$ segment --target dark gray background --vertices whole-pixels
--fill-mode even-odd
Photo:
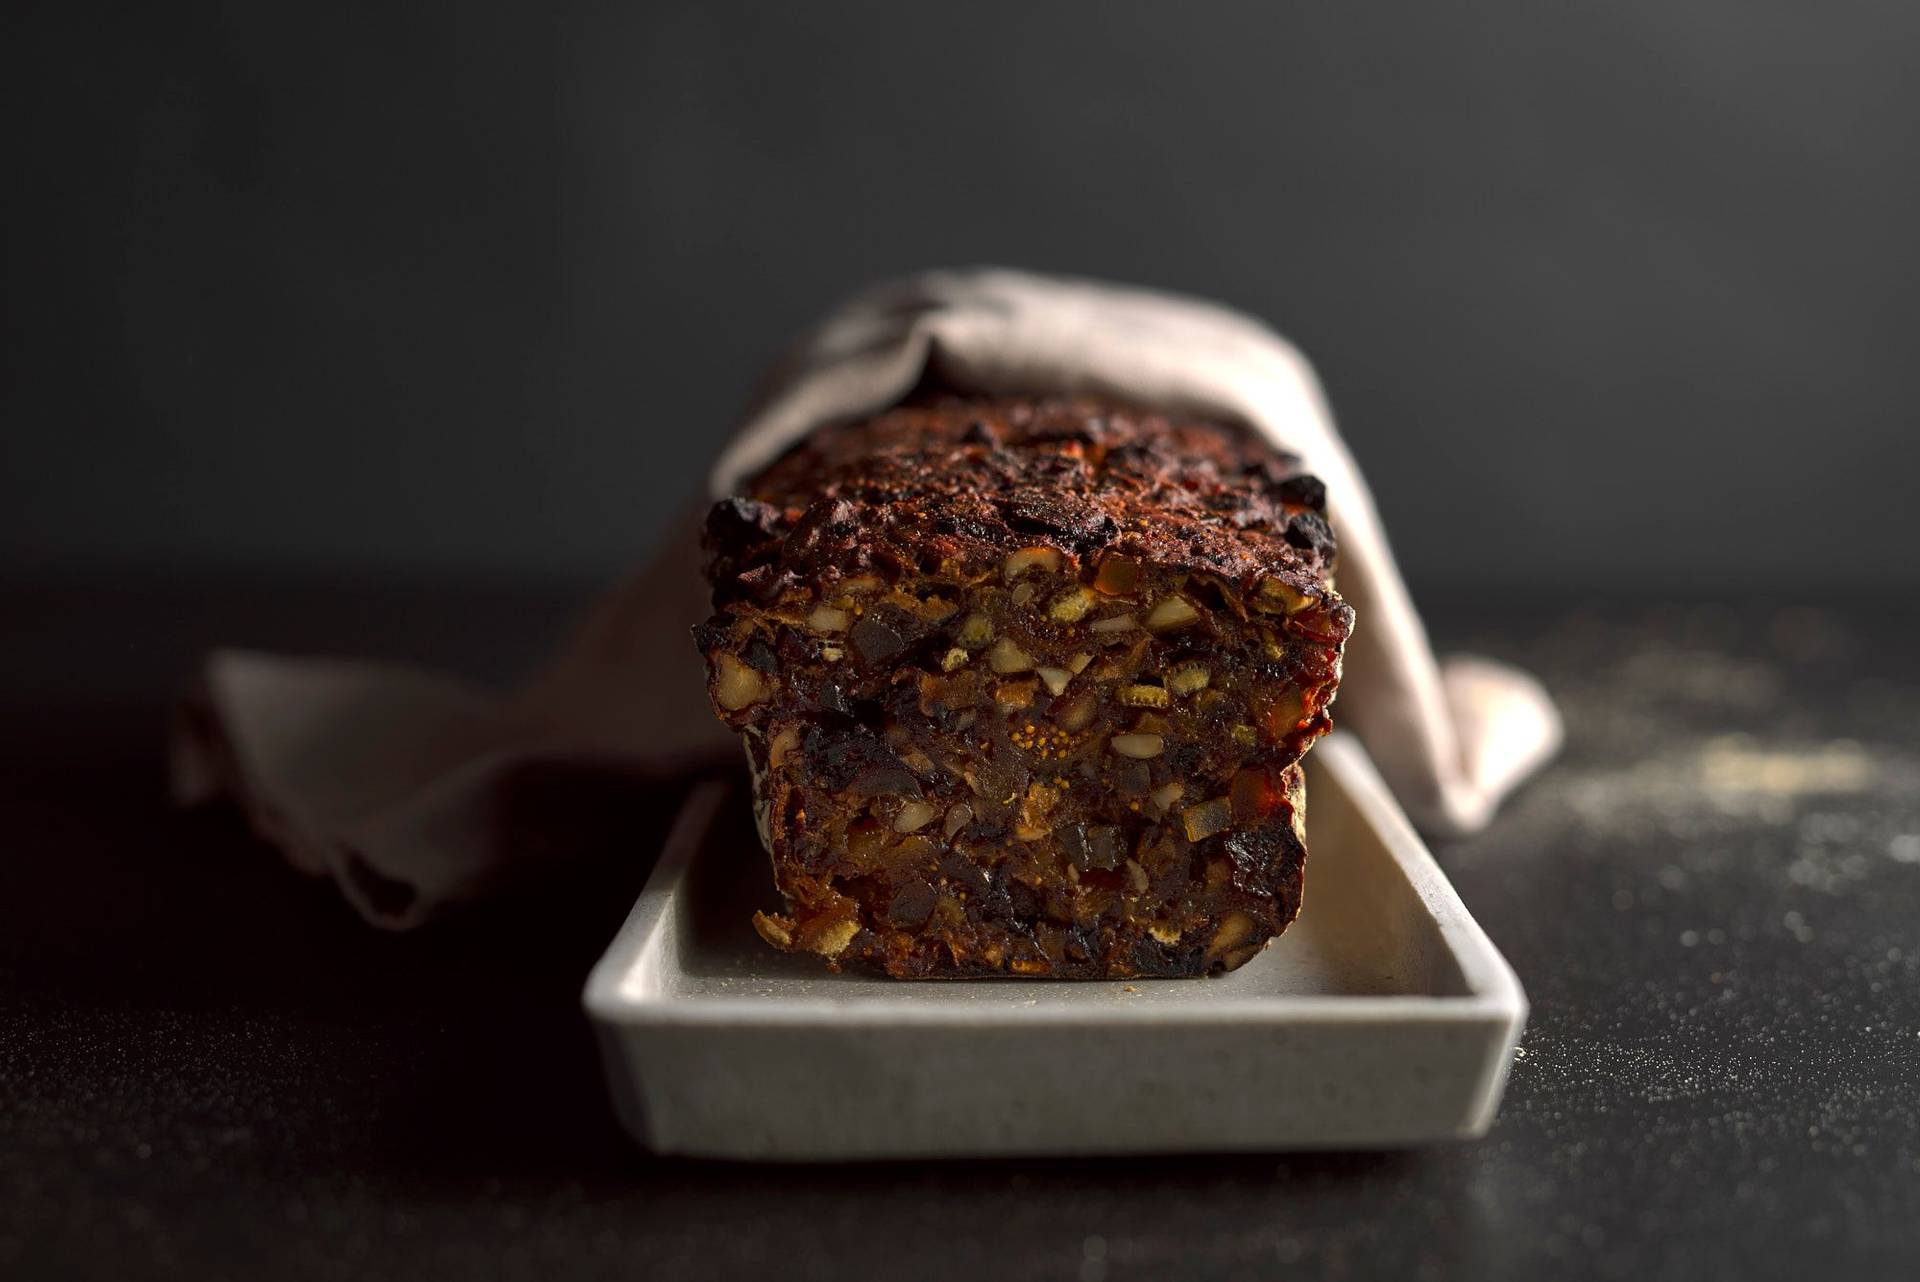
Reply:
[[[10,5],[4,27],[6,346],[0,566],[16,576],[129,570],[606,575],[637,556],[699,474],[761,365],[790,333],[851,286],[917,266],[991,261],[1125,279],[1218,297],[1268,317],[1316,358],[1418,586],[1478,575],[1494,586],[1733,588],[1911,587],[1920,577],[1910,510],[1915,472],[1920,5],[1649,0],[1604,5],[1478,4],[624,4],[524,11],[404,0],[354,15],[335,5]]]

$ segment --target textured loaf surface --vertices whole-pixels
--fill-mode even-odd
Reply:
[[[697,630],[716,712],[744,735],[783,911],[755,919],[769,943],[908,977],[1002,974],[1088,978],[1197,974],[1244,964],[1298,913],[1305,858],[1300,754],[1325,729],[1353,614],[1332,589],[1334,549],[1318,481],[1246,431],[1087,399],[967,398],[931,395],[872,419],[820,430],[712,510],[706,533],[715,615]]]

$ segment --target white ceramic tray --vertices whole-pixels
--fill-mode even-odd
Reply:
[[[776,900],[744,796],[717,782],[693,793],[636,908],[590,977],[583,1000],[598,1033],[610,1085],[624,1123],[657,1152],[749,1159],[798,1160],[933,1156],[1399,1147],[1479,1136],[1490,1126],[1527,1008],[1518,980],[1467,911],[1388,793],[1358,742],[1335,733],[1309,753],[1307,893],[1299,921],[1265,952],[1231,975],[1204,979],[1088,983],[1008,980],[907,983],[824,971],[814,958],[775,954],[750,929],[750,911]]]

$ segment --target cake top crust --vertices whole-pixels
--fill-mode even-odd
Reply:
[[[823,428],[802,441],[711,511],[705,536],[715,606],[744,599],[770,600],[801,583],[813,588],[862,574],[944,576],[965,580],[993,572],[1021,549],[1048,549],[1088,566],[1110,557],[1211,575],[1236,592],[1291,590],[1333,602],[1334,538],[1325,518],[1325,487],[1298,460],[1238,425],[1154,412],[1095,397],[977,397],[931,392],[870,418]]]

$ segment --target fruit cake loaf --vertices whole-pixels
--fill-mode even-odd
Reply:
[[[785,911],[756,914],[754,926],[771,945],[904,977],[1012,975],[1087,979],[1194,975],[1239,967],[1292,922],[1301,902],[1304,859],[1301,755],[1325,729],[1354,615],[1332,588],[1334,548],[1319,481],[1246,429],[1085,398],[974,398],[929,393],[872,419],[819,429],[713,509],[705,532],[714,615],[696,630],[717,715],[743,735],[755,782],[755,807]]]

